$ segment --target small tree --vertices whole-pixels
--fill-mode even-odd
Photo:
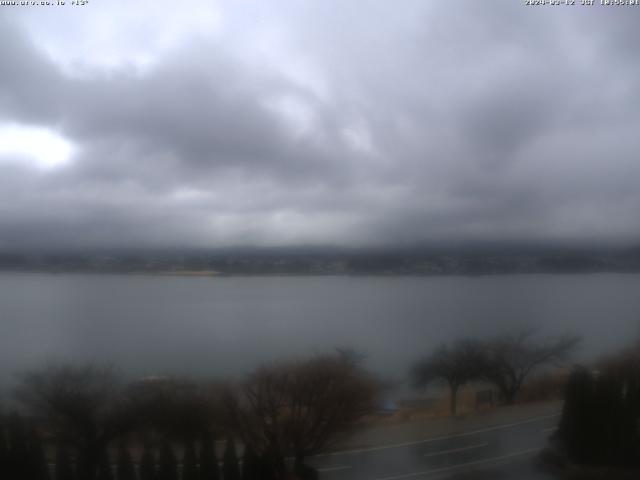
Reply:
[[[223,480],[240,480],[241,478],[238,461],[238,457],[236,452],[234,439],[230,437],[227,441],[223,457]]]
[[[242,480],[262,480],[261,474],[262,472],[261,460],[254,450],[250,445],[246,445],[243,456],[242,469]]]
[[[29,474],[30,461],[29,454],[29,449],[27,437],[26,428],[24,421],[20,415],[14,412],[10,416],[8,422],[8,459],[7,466],[9,477],[20,478],[26,478]]]
[[[33,427],[31,429],[28,442],[29,458],[29,466],[28,464],[29,474],[28,478],[31,480],[48,480],[50,476],[49,474],[49,470],[41,438]]]
[[[166,439],[162,444],[160,452],[158,476],[158,480],[178,480],[177,461],[171,445]]]
[[[109,459],[108,451],[104,450],[100,459],[98,467],[97,480],[113,480],[113,472],[110,457]]]
[[[498,388],[503,399],[506,404],[512,404],[526,379],[535,369],[542,366],[561,362],[566,359],[569,354],[579,342],[579,337],[567,336],[552,340],[536,342],[533,329],[525,329],[519,332],[502,335],[487,342],[483,376]]]
[[[139,466],[140,470],[140,480],[156,480],[156,462],[154,453],[152,448],[149,442],[145,440]]]
[[[198,480],[197,461],[195,449],[193,442],[187,441],[185,444],[182,466],[182,480]]]
[[[5,426],[4,423],[5,420],[3,416],[0,416],[0,477],[10,477],[9,473],[9,461],[8,448],[6,442]]]
[[[584,463],[594,456],[593,436],[592,434],[594,421],[593,413],[594,409],[593,401],[595,390],[595,381],[590,372],[583,368],[578,368],[571,373],[567,382],[564,407],[558,430],[558,436],[566,446],[569,457],[575,461]]]
[[[117,465],[117,474],[118,480],[136,480],[135,469],[128,446],[125,442],[121,441],[118,446]]]
[[[200,480],[218,480],[220,477],[218,461],[215,447],[215,443],[211,434],[208,430],[203,433],[202,437],[200,453]]]
[[[55,462],[55,480],[75,480],[76,477],[71,460],[68,449],[62,444],[58,444],[56,451]]]
[[[460,387],[474,380],[480,379],[483,373],[485,358],[482,343],[472,340],[461,340],[450,345],[441,345],[434,353],[420,361],[413,366],[412,373],[415,385],[419,387],[425,387],[435,381],[444,381],[450,389],[450,408],[451,414],[455,415],[457,411],[457,397]]]

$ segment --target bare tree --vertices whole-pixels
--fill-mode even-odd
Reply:
[[[565,336],[550,340],[536,341],[534,329],[526,328],[517,332],[501,335],[487,342],[486,349],[484,372],[484,377],[498,388],[505,403],[512,404],[526,379],[535,369],[544,365],[557,364],[565,360],[578,343],[580,338],[573,336]]]
[[[132,409],[137,412],[140,426],[176,440],[195,441],[214,424],[221,420],[222,406],[222,386],[215,383],[200,383],[181,378],[169,377],[146,377],[129,385],[126,390],[126,395]]]
[[[417,387],[424,387],[436,381],[444,381],[450,389],[450,408],[451,414],[455,415],[457,411],[457,398],[460,387],[476,379],[480,379],[483,373],[484,357],[484,350],[481,343],[470,339],[456,341],[451,345],[442,345],[430,355],[414,365],[412,369],[412,376]]]
[[[79,459],[79,477],[90,480],[96,478],[98,467],[108,445],[112,440],[129,429],[134,419],[121,402],[119,384],[113,369],[93,366],[74,367],[65,365],[47,367],[43,369],[29,372],[23,378],[16,395],[34,416],[45,419],[58,441],[71,445],[77,450]]]
[[[358,419],[371,412],[375,404],[377,382],[349,355],[334,354],[314,357],[309,360],[272,365],[258,369],[229,401],[229,407],[237,429],[243,440],[267,463],[266,467],[274,478],[284,478],[284,457],[293,454],[297,470],[303,467],[305,457],[316,453],[327,447],[339,434],[351,428]]]

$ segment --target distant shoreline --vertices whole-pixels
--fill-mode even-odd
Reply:
[[[60,275],[111,275],[134,276],[165,277],[205,278],[256,277],[389,277],[427,277],[431,278],[438,277],[485,277],[543,275],[593,275],[604,274],[627,275],[640,275],[640,270],[597,270],[585,271],[581,270],[569,271],[556,271],[550,270],[528,271],[490,272],[471,273],[467,272],[224,272],[211,270],[207,271],[170,271],[162,270],[156,271],[118,270],[76,269],[0,269],[0,274],[37,274]]]
[[[0,271],[55,273],[127,274],[165,276],[200,277],[244,276],[470,276],[521,274],[553,274],[640,273],[640,248],[623,251],[600,252],[547,250],[536,252],[471,252],[445,253],[412,251],[350,252],[234,252],[230,253],[214,252],[167,253],[157,252],[85,253],[36,254],[0,253]]]

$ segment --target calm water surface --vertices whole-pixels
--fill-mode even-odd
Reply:
[[[607,352],[637,338],[640,333],[640,275],[526,275],[470,277],[244,277],[211,278],[114,275],[44,274],[0,273],[0,376],[6,380],[12,372],[49,361],[91,361],[115,363],[131,375],[184,373],[196,376],[228,376],[246,372],[260,362],[278,357],[324,351],[337,346],[352,346],[367,353],[370,367],[387,376],[402,378],[411,362],[441,342],[460,336],[483,336],[514,325],[535,324],[545,333],[579,332],[585,337],[579,355],[585,358]]]

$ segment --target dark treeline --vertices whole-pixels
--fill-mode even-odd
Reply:
[[[22,415],[15,413],[0,416],[0,478],[27,480],[45,479],[58,480],[266,480],[318,478],[316,472],[305,464],[305,458],[324,449],[362,417],[374,409],[379,383],[362,368],[353,354],[339,353],[261,367],[240,384],[201,383],[162,377],[148,377],[128,384],[121,382],[114,369],[92,366],[51,366],[24,374],[16,393]]]

